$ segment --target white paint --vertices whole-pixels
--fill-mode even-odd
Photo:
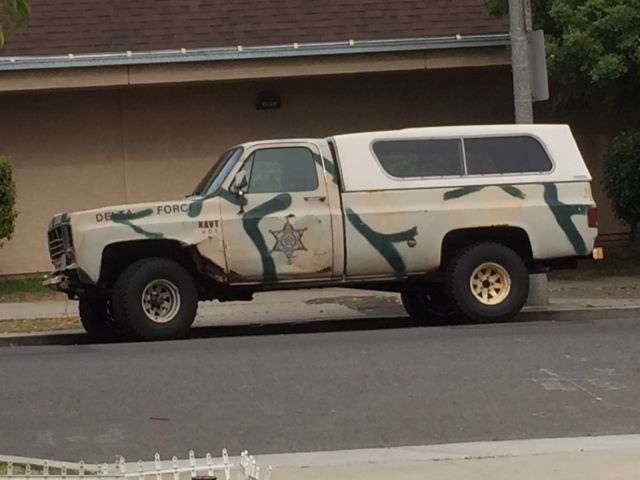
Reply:
[[[594,391],[590,387],[592,386],[605,391],[619,390],[627,387],[609,379],[600,377],[584,378],[583,383],[573,379],[566,375],[558,373],[546,368],[540,368],[539,371],[547,377],[540,379],[532,379],[533,382],[539,383],[548,390],[581,391],[596,401],[607,407],[631,411],[636,412],[640,412],[640,407],[633,405],[620,404],[608,400]],[[611,375],[610,370],[608,368],[606,375]],[[588,382],[589,386],[582,384]]]
[[[587,378],[586,382],[597,388],[609,391],[613,391],[625,389],[627,388],[626,385],[622,385],[617,382],[613,380],[601,378]]]
[[[488,125],[416,128],[388,131],[368,132],[333,136],[338,149],[343,183],[346,191],[363,191],[397,189],[411,189],[447,187],[452,188],[473,185],[486,185],[559,182],[589,182],[591,177],[568,125],[537,125]],[[541,174],[479,175],[461,177],[402,179],[395,179],[384,172],[370,148],[371,143],[377,140],[392,139],[468,138],[487,136],[512,136],[515,135],[527,135],[535,137],[543,143],[555,166],[552,172]]]
[[[550,391],[565,391],[569,392],[578,390],[574,386],[561,380],[557,378],[537,378],[531,379],[536,383],[540,384],[545,390]]]
[[[586,393],[590,396],[596,400],[601,402],[603,399],[588,389],[572,379],[558,373],[554,372],[549,369],[544,368],[540,368],[540,372],[548,376],[550,380],[558,382],[575,387],[574,389],[580,390]]]

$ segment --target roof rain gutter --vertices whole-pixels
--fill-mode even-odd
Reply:
[[[51,56],[30,56],[0,57],[0,71],[86,67],[163,64],[194,62],[206,62],[230,60],[261,59],[352,54],[415,51],[443,49],[508,46],[510,42],[509,33],[502,34],[445,36],[437,37],[422,37],[376,40],[353,40],[338,42],[312,43],[296,43],[283,45],[186,49],[139,52],[128,51],[119,53],[74,54]]]

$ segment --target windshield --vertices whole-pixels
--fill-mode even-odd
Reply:
[[[243,151],[243,147],[237,147],[223,153],[218,160],[207,173],[203,179],[199,183],[193,192],[191,196],[205,196],[215,193],[220,187],[222,183],[235,163],[240,157]]]

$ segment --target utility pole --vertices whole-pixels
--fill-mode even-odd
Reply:
[[[533,30],[532,17],[531,0],[524,0],[524,10],[525,26],[525,30],[528,34],[529,33]]]
[[[529,58],[530,60],[528,38],[532,30],[531,0],[509,0],[509,8],[512,66],[515,115],[516,124],[530,124],[534,122],[532,102],[532,95]],[[533,306],[543,306],[549,304],[549,297],[547,279],[547,274],[530,274],[529,279],[529,294],[526,305]]]
[[[528,33],[527,29],[531,29],[531,17],[530,0],[509,0],[509,12],[513,79],[514,97],[515,117],[516,123],[533,123],[533,114],[530,79],[529,63]]]

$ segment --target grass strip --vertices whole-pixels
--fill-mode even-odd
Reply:
[[[72,329],[82,328],[79,318],[75,316],[67,316],[63,317],[40,318],[34,319],[12,319],[0,320],[0,333],[6,334],[11,333],[28,333],[50,331]]]

